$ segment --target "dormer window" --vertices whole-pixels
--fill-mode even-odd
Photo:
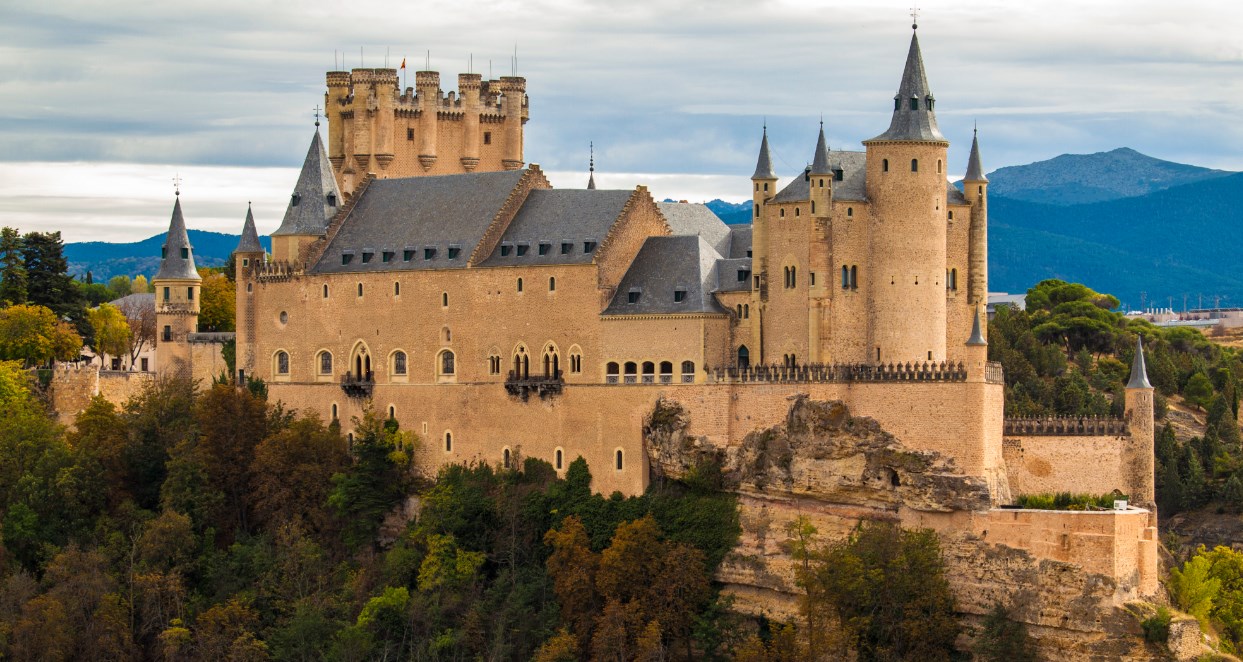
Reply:
[[[327,203],[329,206],[336,207],[337,205],[337,198],[335,193],[327,193]]]
[[[513,251],[513,245],[509,244],[502,244],[500,249],[500,253],[501,257],[508,257]]]
[[[899,97],[895,97],[894,102],[895,100],[895,103],[894,110],[897,111],[901,109],[901,102]]]
[[[929,95],[926,99],[926,106],[929,111],[933,111],[935,100]]]
[[[182,259],[188,259],[190,255],[190,249],[187,247],[182,247],[180,250]]]
[[[687,292],[684,288],[677,288],[674,292],[674,302],[679,303],[685,301]]]
[[[352,252],[342,253],[342,265],[346,265],[350,264],[354,256]]]
[[[295,192],[291,197],[291,206],[298,206],[300,199],[300,194]]]
[[[525,256],[529,249],[529,244],[517,244],[517,256],[520,257]]]
[[[544,242],[538,243],[538,255],[543,256],[547,255],[551,247],[551,244]]]
[[[447,252],[447,256],[449,260],[457,259],[460,254],[461,250],[461,246],[450,246]]]
[[[833,170],[834,180],[837,181],[844,181],[844,169],[838,168]]]
[[[382,251],[382,262],[387,263],[391,261],[394,256],[394,251]]]
[[[910,100],[910,110],[918,110],[918,98],[912,97]]]
[[[436,255],[437,249],[433,247],[425,247],[424,250],[424,260],[429,260],[433,259]]]
[[[737,282],[745,282],[750,276],[750,270],[744,269],[739,269],[737,272]]]
[[[408,248],[403,251],[403,261],[410,262],[408,261],[412,260],[416,250],[412,248]]]
[[[597,246],[597,242],[593,241],[584,241],[584,253],[591,253],[595,250]]]
[[[641,290],[637,288],[631,288],[628,293],[627,304],[635,304],[639,301],[641,294]]]
[[[369,251],[364,251],[362,254],[362,258],[361,260],[363,264],[369,263],[373,257],[373,253]]]
[[[563,256],[569,254],[572,250],[572,243],[566,242],[561,243],[561,248],[560,252]]]

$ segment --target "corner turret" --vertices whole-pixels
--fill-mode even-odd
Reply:
[[[273,243],[273,259],[297,264],[304,248],[326,233],[329,222],[342,204],[342,196],[332,172],[332,167],[322,143],[317,126],[281,225],[272,233]]]
[[[988,246],[987,233],[987,178],[984,174],[981,162],[978,139],[978,130],[973,129],[973,140],[966,174],[963,180],[963,194],[971,206],[969,233],[969,257],[968,303],[975,305],[987,300]]]
[[[828,216],[831,198],[834,174],[830,164],[829,150],[823,127],[823,121],[821,121],[813,161],[808,171],[809,189],[812,215]]]
[[[776,195],[777,177],[773,171],[771,154],[765,125],[763,130],[762,139],[755,171],[752,176],[753,188],[753,276],[752,290],[762,299],[766,299],[767,235],[764,208],[768,199]]]
[[[1150,509],[1150,526],[1156,526],[1155,492],[1155,427],[1154,390],[1147,377],[1142,337],[1138,337],[1129,381],[1125,390],[1125,414],[1130,432],[1126,451],[1131,477],[1132,493],[1129,498],[1133,504]]]

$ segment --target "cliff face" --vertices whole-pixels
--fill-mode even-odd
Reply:
[[[984,480],[962,474],[951,459],[934,452],[910,450],[870,418],[852,417],[843,402],[818,402],[796,395],[783,424],[749,433],[740,444],[719,448],[687,433],[691,423],[680,406],[667,400],[657,404],[644,434],[653,473],[678,478],[706,459],[719,463],[726,488],[738,492],[743,533],[738,545],[722,564],[717,577],[734,597],[737,610],[778,619],[797,619],[799,590],[789,546],[791,525],[801,516],[815,526],[820,544],[842,539],[862,520],[890,520],[906,527],[935,529],[939,534],[948,577],[965,626],[960,646],[968,650],[985,614],[997,603],[1007,606],[1014,617],[1026,623],[1045,660],[1167,660],[1165,652],[1143,642],[1137,618],[1119,599],[1121,592],[1114,577],[1087,572],[1079,565],[1035,558],[1027,551],[987,542],[975,516],[991,507]]]

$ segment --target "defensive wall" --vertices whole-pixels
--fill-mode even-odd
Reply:
[[[99,365],[83,363],[58,363],[54,366],[48,389],[50,401],[60,423],[66,425],[72,425],[80,413],[85,410],[94,396],[100,395],[117,406],[121,406],[156,378],[155,372],[101,370]]]

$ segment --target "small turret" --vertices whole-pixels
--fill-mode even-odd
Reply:
[[[986,347],[988,343],[985,338],[983,332],[983,326],[981,320],[980,307],[976,305],[974,313],[973,325],[971,335],[966,344],[972,347]]]
[[[967,170],[963,181],[966,183],[978,183],[987,184],[988,180],[983,171],[980,157],[978,141],[978,129],[973,129],[973,140],[971,148]]]
[[[242,234],[239,243],[234,252],[239,255],[246,254],[263,254],[264,250],[259,240],[256,228],[252,209],[249,203]]]
[[[988,243],[987,238],[987,177],[983,174],[978,141],[978,130],[973,129],[973,140],[966,174],[963,180],[963,194],[971,205],[969,233],[969,259],[968,302],[974,304],[984,301],[987,296]]]
[[[834,172],[830,164],[829,150],[823,128],[823,121],[821,121],[813,161],[808,171],[809,188],[811,203],[811,211],[813,215],[828,216]]]
[[[163,376],[188,375],[191,368],[188,335],[197,331],[201,278],[197,271],[182,211],[178,192],[171,218],[169,229],[162,251],[161,266],[152,280],[156,293],[156,323],[157,327],[156,358],[157,370]]]
[[[1155,423],[1154,390],[1148,379],[1141,337],[1138,338],[1129,381],[1125,390],[1125,416],[1128,422],[1129,438],[1125,451],[1130,475],[1130,499],[1136,505],[1150,509],[1150,526],[1156,527],[1155,492]]]
[[[247,374],[253,374],[254,354],[253,344],[255,307],[254,297],[255,271],[263,262],[265,250],[259,240],[251,207],[249,204],[240,242],[234,252],[235,285],[235,364],[238,382],[243,384]]]

